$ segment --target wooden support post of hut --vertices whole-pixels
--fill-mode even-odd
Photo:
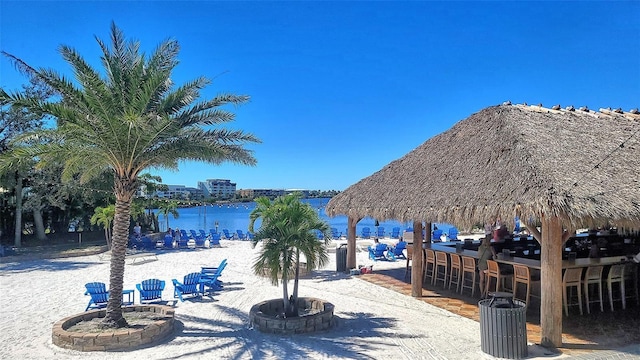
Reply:
[[[414,221],[413,226],[413,238],[411,279],[412,297],[422,297],[423,275],[423,266],[422,255],[423,251],[422,244],[423,241],[422,236],[422,222]]]
[[[348,218],[347,241],[347,259],[346,266],[348,270],[356,268],[356,225],[359,220],[349,216]]]
[[[563,291],[562,286],[562,247],[563,229],[559,217],[547,217],[543,215],[542,221],[541,264],[541,303],[540,312],[542,315],[540,320],[541,324],[541,345],[548,347],[560,347],[562,344],[562,312],[563,306],[562,295]]]

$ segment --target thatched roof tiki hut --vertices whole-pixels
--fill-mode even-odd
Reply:
[[[349,217],[347,267],[355,267],[355,224],[364,217],[414,222],[414,243],[422,239],[421,227],[423,222],[446,222],[463,228],[497,219],[513,219],[517,214],[541,244],[541,317],[542,345],[558,348],[562,343],[562,245],[574,229],[607,225],[636,229],[640,228],[640,116],[636,110],[629,112],[601,109],[597,112],[584,108],[578,109],[504,104],[487,108],[454,125],[451,129],[430,139],[403,157],[390,163],[379,171],[349,187],[329,202],[325,210],[331,216],[342,214]],[[420,247],[414,246],[412,274],[412,296],[422,296],[422,287]],[[537,232],[536,225],[541,225],[541,231]]]

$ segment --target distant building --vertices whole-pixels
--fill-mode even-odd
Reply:
[[[183,185],[167,185],[168,190],[164,191],[157,191],[155,195],[159,198],[174,199],[189,199],[191,193],[187,189],[187,187]]]
[[[208,179],[203,182],[198,181],[198,187],[203,193],[203,197],[224,198],[232,198],[236,193],[236,183],[232,183],[230,180],[224,179]]]
[[[188,196],[190,200],[200,200],[204,198],[204,193],[202,189],[190,187],[186,187],[185,189],[189,194]]]

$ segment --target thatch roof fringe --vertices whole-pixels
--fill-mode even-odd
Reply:
[[[390,163],[374,174],[361,180],[333,198],[326,207],[329,216],[343,214],[358,218],[369,216],[381,220],[448,222],[461,226],[469,226],[501,218],[507,222],[516,215],[528,223],[535,224],[544,216],[558,216],[567,227],[589,227],[607,224],[640,228],[640,115],[629,112],[620,113],[603,109],[599,113],[588,109],[574,111],[549,109],[533,105],[503,105],[487,108],[454,125],[450,130],[435,136],[401,158]]]

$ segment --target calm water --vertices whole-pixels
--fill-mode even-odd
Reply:
[[[236,203],[220,205],[210,205],[186,208],[179,208],[179,218],[175,219],[169,214],[169,227],[190,230],[197,230],[202,229],[207,232],[211,229],[215,229],[217,222],[219,233],[223,229],[227,229],[232,232],[239,229],[246,232],[248,228],[250,212],[255,208],[255,203]],[[326,215],[324,209],[330,198],[319,198],[315,199],[304,199],[303,201],[308,203],[317,210],[321,218],[329,223],[330,227],[334,227],[344,235],[346,235],[348,219],[347,216],[337,216],[332,218]],[[385,227],[385,233],[389,235],[393,227],[399,227],[403,230],[408,227],[412,226],[412,224],[395,221],[380,221],[379,226]],[[372,235],[375,231],[375,219],[366,217],[357,224],[356,230],[358,235],[361,233],[363,227],[370,227]],[[166,220],[163,215],[159,215],[160,231],[166,231]],[[451,226],[448,224],[438,224],[436,225],[446,233]],[[257,222],[255,227],[259,226],[259,222]]]

